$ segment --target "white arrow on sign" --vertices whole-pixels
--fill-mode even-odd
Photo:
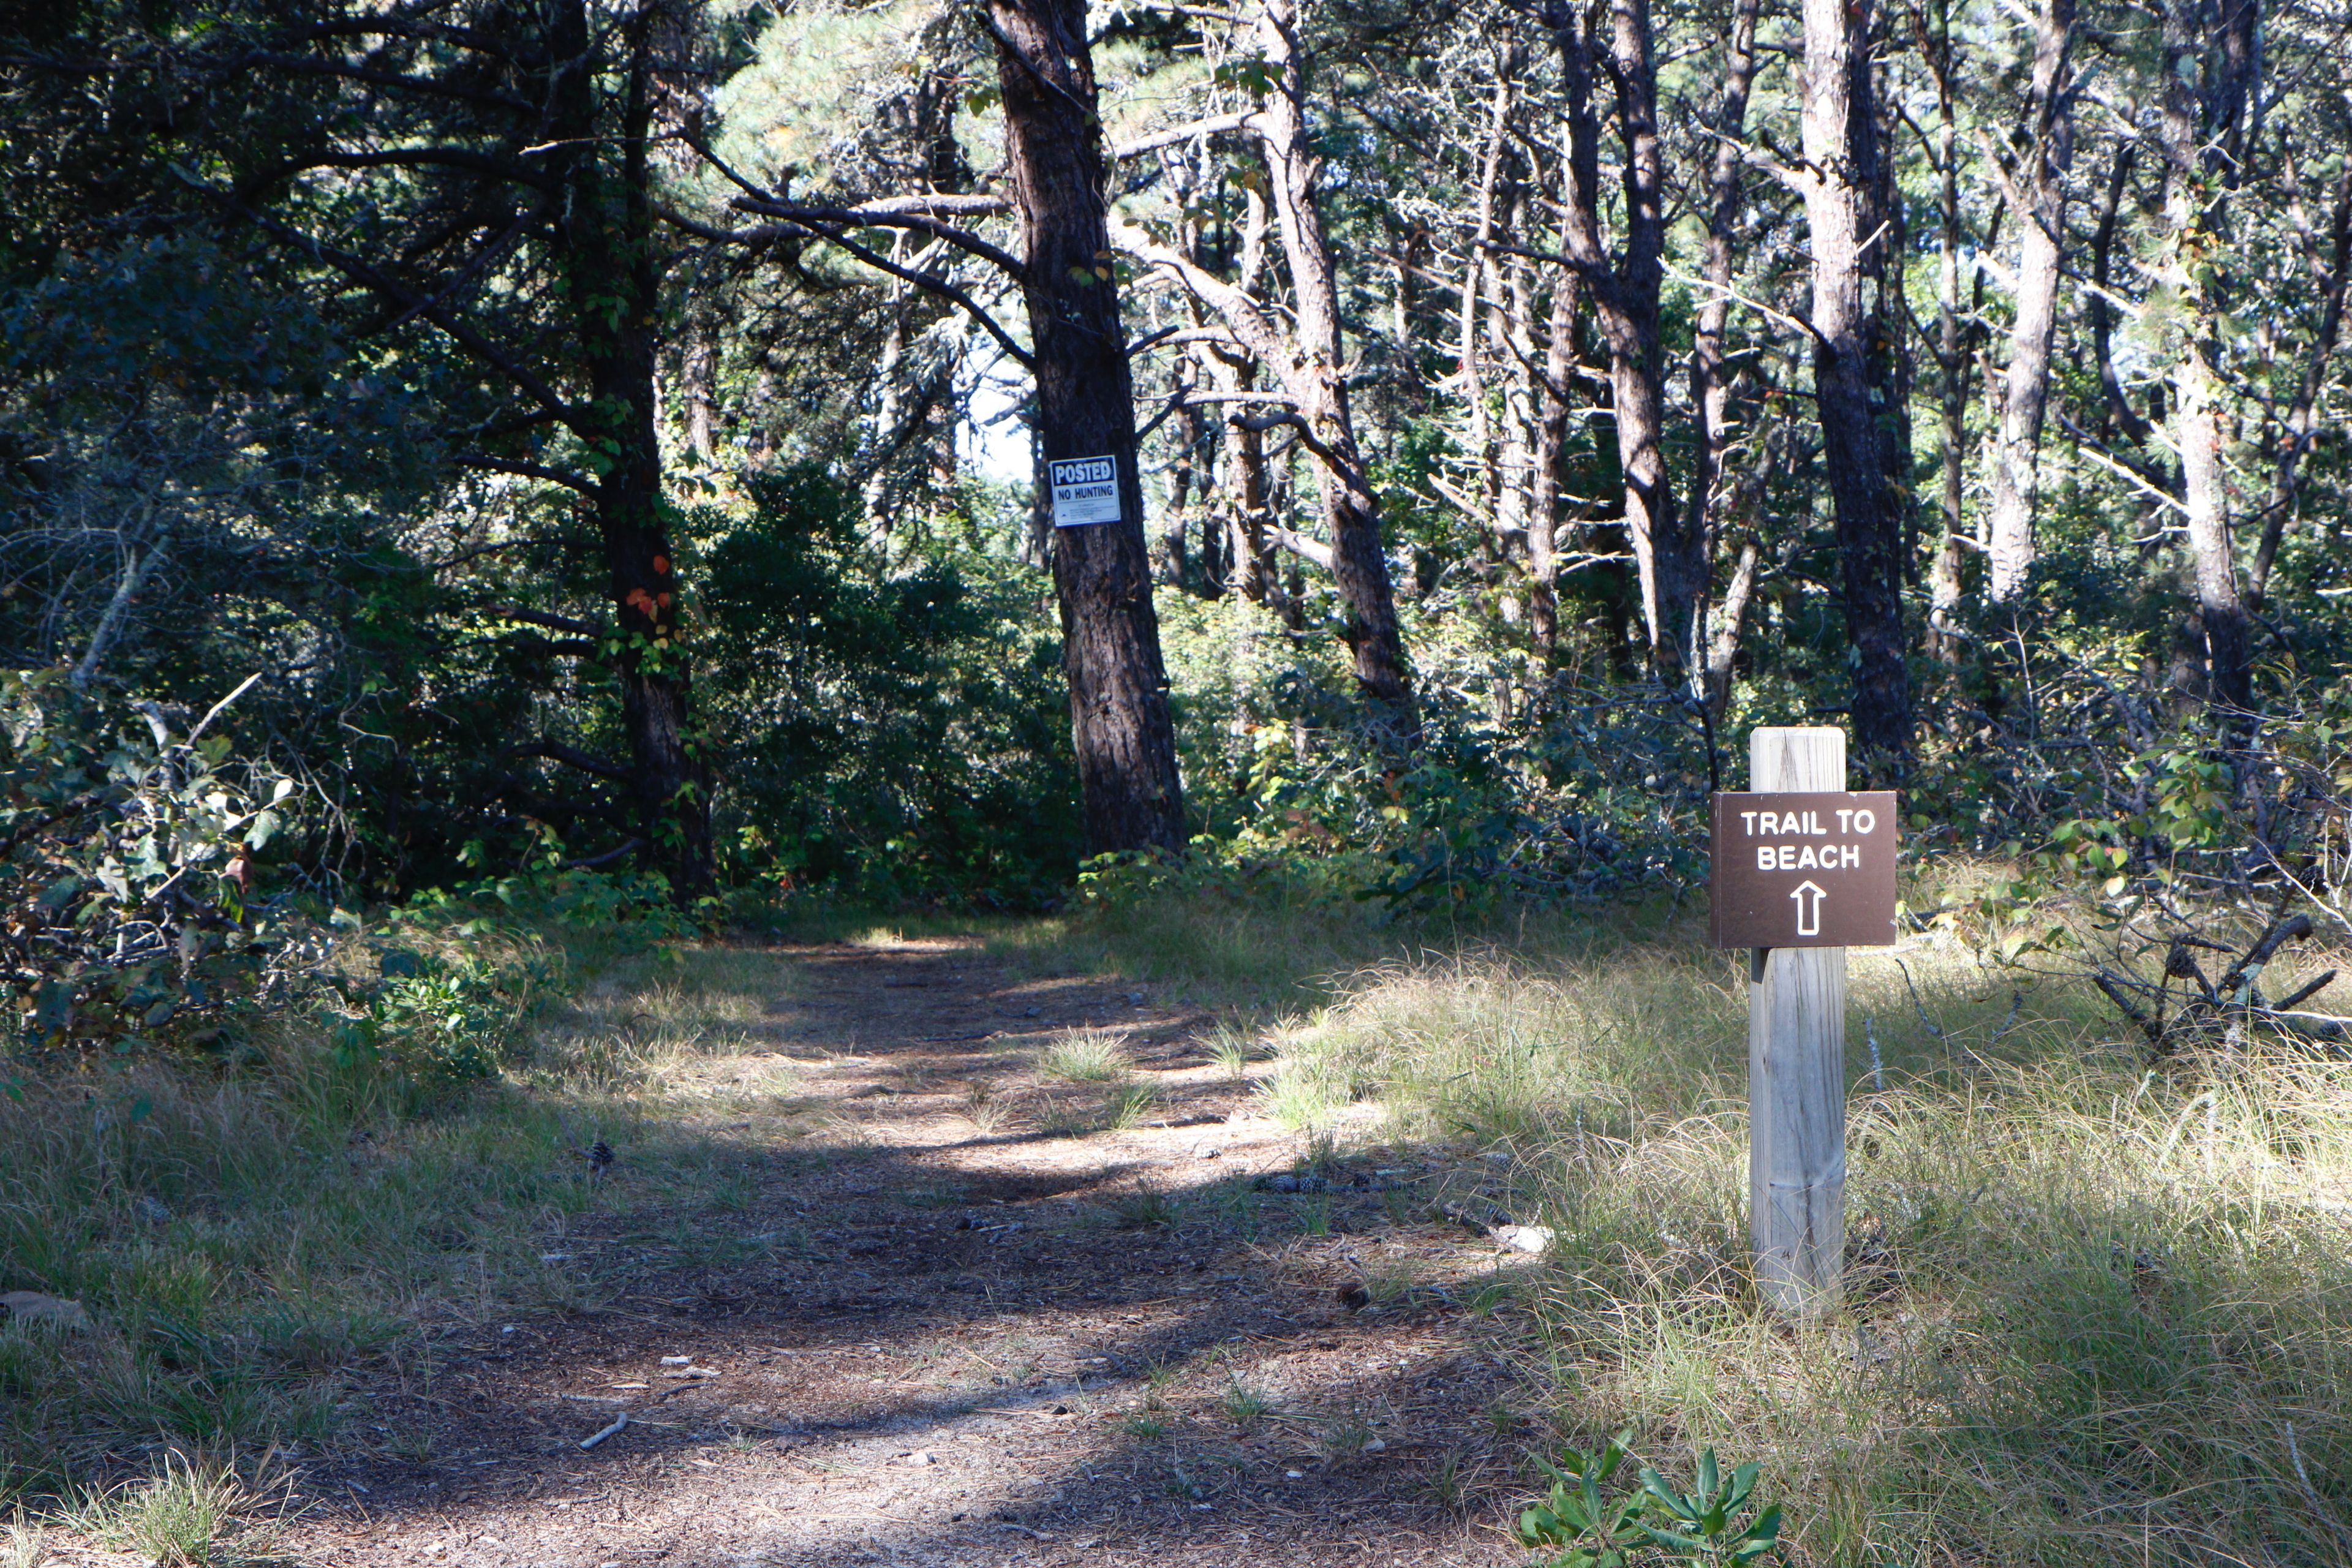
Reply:
[[[1809,879],[1789,895],[1799,902],[1797,933],[1801,935],[1817,935],[1820,931],[1820,913],[1825,891]]]

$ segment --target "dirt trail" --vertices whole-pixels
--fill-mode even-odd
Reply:
[[[608,1568],[616,1563],[1495,1563],[1517,1560],[1496,1530],[1499,1502],[1520,1489],[1508,1331],[1477,1310],[1499,1295],[1516,1259],[1479,1236],[1429,1217],[1432,1198],[1493,1170],[1375,1149],[1288,1193],[1302,1141],[1255,1112],[1256,1095],[1205,1053],[1209,1023],[1114,979],[1025,980],[972,946],[938,942],[794,950],[793,994],[772,1019],[806,1133],[764,1152],[736,1206],[579,1227],[566,1243],[601,1260],[601,1310],[487,1327],[446,1342],[437,1366],[370,1395],[373,1422],[425,1424],[429,1455],[309,1467],[301,1489],[317,1501],[278,1548],[309,1563]],[[1078,1025],[1118,1030],[1155,1099],[1135,1126],[1101,1129],[1106,1085],[1043,1083],[1031,1067],[1039,1047]],[[625,1411],[629,1424],[590,1451],[577,1444]],[[679,1247],[627,1247],[667,1233]],[[631,1179],[625,1146],[608,1180]]]

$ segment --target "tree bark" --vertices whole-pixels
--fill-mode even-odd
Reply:
[[[1531,637],[1537,648],[1547,657],[1555,649],[1558,634],[1558,534],[1562,471],[1570,426],[1575,412],[1569,394],[1575,367],[1575,338],[1579,292],[1575,274],[1562,271],[1554,279],[1547,326],[1542,371],[1537,385],[1538,401],[1527,524],[1530,588],[1529,622]]]
[[[640,12],[623,32],[627,76],[616,129],[599,113],[595,48],[583,0],[562,0],[552,28],[552,176],[565,195],[556,235],[593,420],[597,420],[604,463],[592,499],[619,632],[618,678],[631,754],[630,784],[640,836],[682,900],[701,896],[714,886],[709,820],[709,773],[692,730],[690,675],[665,500],[656,413],[657,271],[649,152],[655,10]]]
[[[1485,303],[1494,292],[1494,258],[1490,247],[1496,237],[1497,195],[1501,185],[1509,131],[1508,121],[1516,82],[1509,55],[1496,56],[1496,75],[1479,163],[1479,181],[1473,243],[1465,258],[1458,324],[1458,389],[1466,419],[1465,450],[1477,473],[1477,495],[1486,508],[1486,515],[1474,520],[1500,553],[1494,530],[1499,512],[1501,479],[1485,380],[1481,326]]]
[[[1382,712],[1383,724],[1399,745],[1417,746],[1422,734],[1385,553],[1379,503],[1371,489],[1353,425],[1346,377],[1337,279],[1323,226],[1319,190],[1320,161],[1311,150],[1305,117],[1306,86],[1296,38],[1293,0],[1264,0],[1255,28],[1262,57],[1276,70],[1276,81],[1256,121],[1272,179],[1276,213],[1292,286],[1297,354],[1284,376],[1318,458],[1318,476],[1333,557],[1332,578],[1347,613],[1344,631],[1359,684]]]
[[[1859,759],[1874,777],[1898,773],[1907,761],[1911,742],[1910,692],[1900,602],[1902,563],[1900,511],[1887,479],[1884,365],[1872,349],[1886,301],[1877,298],[1885,238],[1878,197],[1881,183],[1867,0],[1803,0],[1802,140],[1809,172],[1802,177],[1811,248],[1811,321],[1816,394],[1841,560],[1845,618],[1857,659],[1851,710]]]
[[[1186,842],[1184,812],[1145,542],[1131,379],[1108,239],[1100,121],[1083,0],[989,0],[985,15],[996,42],[1012,201],[1024,238],[1021,280],[1031,331],[1041,461],[1108,456],[1117,467],[1120,516],[1116,522],[1054,529],[1051,556],[1063,626],[1075,744],[1089,853],[1153,849],[1181,854]]]
[[[1966,489],[1969,485],[1969,341],[1959,320],[1959,251],[1963,236],[1959,208],[1959,122],[1952,83],[1952,10],[1949,0],[1936,0],[1936,35],[1918,41],[1936,78],[1936,203],[1938,206],[1938,228],[1936,232],[1936,408],[1940,416],[1935,450],[1944,478],[1939,534],[1927,576],[1927,647],[1929,656],[1947,668],[1960,662],[1959,605],[1968,573],[1960,553],[1969,532]]]
[[[1999,429],[1993,447],[1990,489],[1988,599],[1997,606],[2013,603],[2022,593],[2033,561],[2038,453],[2049,383],[2064,229],[2065,184],[2073,153],[2069,58],[2074,20],[2074,0],[2044,0],[2037,20],[2032,88],[2032,138],[2017,195],[2021,237],[2009,370],[2002,392]]]
[[[1663,449],[1664,400],[1659,314],[1664,231],[1664,182],[1656,118],[1652,30],[1646,0],[1609,0],[1610,34],[1605,45],[1595,36],[1596,8],[1555,1],[1546,15],[1561,55],[1568,105],[1570,176],[1564,222],[1567,258],[1580,274],[1610,352],[1612,413],[1624,489],[1624,521],[1636,565],[1643,622],[1654,666],[1664,679],[1685,679],[1702,664],[1695,616],[1706,565],[1674,504]],[[1622,146],[1623,252],[1612,262],[1602,243],[1599,161],[1600,117],[1591,100],[1595,78],[1605,73],[1614,84],[1616,118]]]
[[[1760,0],[1735,0],[1727,37],[1722,88],[1713,128],[1718,139],[1708,176],[1707,222],[1701,268],[1707,286],[1697,307],[1690,368],[1694,455],[1685,534],[1696,542],[1698,569],[1693,633],[1707,637],[1701,687],[1711,714],[1719,721],[1728,695],[1729,655],[1717,658],[1723,626],[1707,632],[1719,523],[1716,504],[1728,437],[1729,384],[1725,369],[1722,335],[1727,323],[1745,161],[1740,148],[1755,68],[1755,33]],[[1718,608],[1729,618],[1730,645],[1735,650],[1755,567],[1752,539],[1735,565],[1732,583]]]
[[[2252,643],[2250,621],[2238,588],[2228,511],[2218,379],[2213,369],[2213,308],[2206,294],[2203,252],[2215,238],[2206,215],[2214,209],[2204,188],[2209,174],[2224,183],[2236,167],[2222,151],[2207,152],[2210,132],[2229,132],[2244,112],[2223,100],[2210,104],[2202,125],[2196,89],[2182,77],[2181,67],[2196,46],[2190,0],[2171,0],[2164,13],[2165,94],[2161,110],[2162,138],[2168,162],[2166,186],[2167,255],[2163,271],[2180,301],[2182,342],[2173,371],[2174,440],[2179,455],[2182,500],[2199,617],[2206,644],[2210,698],[2218,707],[2243,710],[2252,705]]]
[[[1769,422],[1756,430],[1753,439],[1754,464],[1742,481],[1737,499],[1738,514],[1747,521],[1747,528],[1719,605],[1713,614],[1701,694],[1711,723],[1720,726],[1727,711],[1732,681],[1762,560],[1763,502],[1779,457],[1780,429]]]
[[[1928,574],[1929,610],[1927,643],[1930,656],[1948,668],[1958,665],[1963,641],[1958,624],[1964,590],[1966,426],[1969,362],[1960,315],[1959,280],[1962,230],[1949,0],[1937,0],[1935,37],[1922,43],[1929,50],[1937,92],[1938,121],[1936,153],[1939,202],[1937,336],[1935,353],[1938,370],[1940,498],[1940,535]]]

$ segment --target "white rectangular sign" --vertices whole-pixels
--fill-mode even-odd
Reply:
[[[1048,460],[1055,526],[1065,527],[1118,521],[1121,518],[1116,458],[1105,456],[1084,458]]]

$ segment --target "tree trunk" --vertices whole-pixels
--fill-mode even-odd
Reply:
[[[1145,539],[1130,374],[1108,244],[1099,116],[1082,0],[990,0],[985,15],[995,38],[1004,112],[1008,183],[1024,242],[1022,284],[1032,337],[1041,461],[1108,456],[1116,465],[1120,516],[1117,521],[1055,529],[1051,553],[1065,637],[1065,658],[1089,854],[1150,848],[1181,854],[1187,836]]]
[[[1901,522],[1889,483],[1882,418],[1892,420],[1878,377],[1884,368],[1873,348],[1885,302],[1874,297],[1883,269],[1879,158],[1867,0],[1803,0],[1802,137],[1807,163],[1804,188],[1811,249],[1811,318],[1817,402],[1841,557],[1845,617],[1857,660],[1851,711],[1859,759],[1874,777],[1900,772],[1911,748],[1910,695],[1901,612]]]
[[[1485,304],[1494,291],[1495,260],[1490,247],[1496,232],[1496,205],[1509,136],[1508,121],[1516,81],[1510,53],[1496,56],[1496,76],[1479,164],[1479,183],[1473,242],[1465,258],[1458,325],[1459,394],[1465,409],[1467,434],[1464,446],[1478,477],[1475,492],[1486,507],[1486,515],[1474,520],[1486,535],[1486,542],[1500,553],[1500,542],[1495,535],[1501,482],[1485,381],[1482,323]]]
[[[1528,531],[1532,500],[1533,427],[1537,420],[1536,359],[1530,329],[1535,309],[1529,263],[1525,258],[1514,257],[1497,269],[1497,289],[1489,313],[1490,339],[1509,373],[1503,383],[1502,416],[1497,446],[1495,517],[1498,547],[1507,558],[1514,538],[1524,546]],[[1510,233],[1523,233],[1530,205],[1524,190],[1513,203]]]
[[[1989,512],[1989,600],[1994,605],[2010,605],[2021,595],[2035,554],[2034,536],[2038,451],[2048,389],[2064,231],[2065,182],[2073,153],[2068,60],[2074,18],[2074,0],[2044,0],[2037,24],[2032,92],[2033,138],[2018,193],[2021,237],[2011,356],[1992,456]]]
[[[1569,429],[1575,412],[1569,394],[1574,369],[1578,289],[1575,275],[1562,271],[1554,279],[1547,330],[1542,374],[1538,382],[1538,412],[1535,425],[1528,520],[1530,634],[1536,647],[1547,657],[1554,650],[1558,634],[1558,574],[1557,546],[1562,469]]]
[[[1654,666],[1664,679],[1687,679],[1704,660],[1694,613],[1701,598],[1706,564],[1674,504],[1663,449],[1664,404],[1659,310],[1664,232],[1664,183],[1655,110],[1655,77],[1647,0],[1617,0],[1611,7],[1612,32],[1605,47],[1591,31],[1592,11],[1557,1],[1546,14],[1562,57],[1570,142],[1570,195],[1564,218],[1567,258],[1580,274],[1610,353],[1612,413],[1624,489],[1624,521],[1636,566],[1644,628]],[[1615,83],[1615,115],[1622,145],[1623,253],[1613,263],[1603,246],[1598,147],[1601,121],[1591,100],[1595,78],[1604,73]]]
[[[1333,556],[1332,579],[1347,612],[1345,631],[1359,684],[1383,712],[1384,723],[1398,744],[1418,745],[1420,729],[1384,548],[1380,510],[1357,440],[1349,401],[1337,281],[1318,206],[1320,162],[1311,148],[1305,121],[1305,76],[1296,46],[1293,0],[1265,0],[1255,29],[1264,58],[1279,73],[1258,120],[1274,190],[1276,211],[1291,279],[1297,331],[1297,363],[1284,380],[1298,401],[1297,412],[1318,458],[1318,475]]]
[[[1719,523],[1715,504],[1727,446],[1730,386],[1725,373],[1723,348],[1742,197],[1742,138],[1755,67],[1755,33],[1760,0],[1735,0],[1726,47],[1722,89],[1713,129],[1719,138],[1709,172],[1707,225],[1703,253],[1703,275],[1708,286],[1698,302],[1690,369],[1694,456],[1685,535],[1696,542],[1698,570],[1693,618],[1696,636],[1706,635]],[[1728,656],[1717,666],[1718,636],[1708,636],[1702,684],[1710,712],[1719,721],[1728,692]],[[1720,607],[1731,620],[1734,649],[1754,571],[1753,541],[1736,564],[1733,582]]]
[[[1714,615],[1707,646],[1702,695],[1711,724],[1720,726],[1727,710],[1733,677],[1762,562],[1764,500],[1778,458],[1781,432],[1768,418],[1753,435],[1754,462],[1737,493],[1738,512],[1748,525],[1720,604]]]
[[[1948,668],[1958,664],[1963,640],[1957,624],[1964,590],[1966,422],[1969,364],[1960,316],[1959,277],[1963,233],[1959,187],[1949,0],[1937,0],[1932,59],[1938,102],[1937,169],[1939,179],[1939,232],[1937,358],[1939,398],[1940,535],[1928,574],[1929,610],[1927,643],[1930,656]]]
[[[566,195],[558,237],[592,416],[601,422],[605,461],[593,498],[620,637],[618,674],[631,755],[630,787],[648,859],[666,872],[681,900],[699,897],[714,887],[707,763],[698,753],[692,727],[690,679],[675,563],[667,535],[656,414],[656,336],[658,288],[648,155],[654,12],[640,12],[625,29],[628,76],[617,138],[600,121],[589,21],[581,0],[564,0],[554,22],[553,174]]]
[[[2199,616],[2206,642],[2210,700],[2225,709],[2246,710],[2252,704],[2252,644],[2250,622],[2238,589],[2228,512],[2218,380],[2213,370],[2213,306],[2207,297],[2200,256],[2213,237],[2204,184],[2209,158],[2224,182],[2233,169],[2218,151],[2206,154],[2213,131],[2226,133],[2243,113],[2225,100],[2210,103],[2207,122],[2200,126],[2196,89],[2180,73],[2195,45],[2189,0],[2171,0],[2164,13],[2165,94],[2162,108],[2162,137],[2167,157],[2166,209],[2168,250],[2163,273],[2179,300],[2182,342],[2173,373],[2174,440],[2179,455],[2182,499]]]

